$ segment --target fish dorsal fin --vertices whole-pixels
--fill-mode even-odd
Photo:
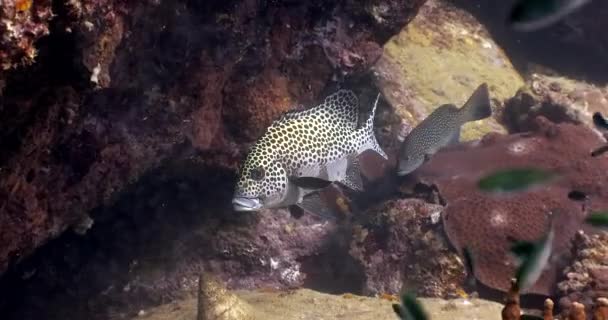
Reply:
[[[359,100],[357,96],[353,91],[345,89],[341,89],[326,97],[322,105],[318,106],[323,108],[336,118],[335,120],[342,122],[349,127],[355,130],[359,119]]]
[[[273,125],[288,121],[300,119],[323,111],[329,114],[334,118],[333,121],[342,122],[348,126],[354,128],[358,120],[359,101],[355,93],[351,90],[341,89],[327,96],[323,101],[323,102],[313,107],[305,109],[301,107],[295,110],[290,110],[283,113],[278,119],[273,122]]]

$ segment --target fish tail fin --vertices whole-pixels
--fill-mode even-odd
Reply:
[[[481,120],[490,117],[492,114],[491,103],[490,101],[488,87],[486,83],[483,83],[476,89],[467,101],[460,110],[460,116],[463,123],[471,121]]]
[[[369,118],[367,119],[362,131],[366,142],[361,149],[360,152],[363,152],[364,150],[371,149],[381,155],[384,159],[388,159],[387,155],[382,149],[378,143],[374,133],[374,121],[376,109],[380,98],[380,93],[378,93],[371,112]]]

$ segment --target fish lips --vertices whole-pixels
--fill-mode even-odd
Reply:
[[[260,200],[256,198],[236,197],[232,200],[233,208],[236,211],[256,211],[262,209],[262,204]]]

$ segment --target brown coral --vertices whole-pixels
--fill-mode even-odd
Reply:
[[[466,246],[471,250],[475,263],[475,276],[483,283],[493,288],[506,291],[509,287],[509,280],[515,270],[514,261],[509,253],[512,240],[536,240],[546,232],[548,212],[560,213],[554,243],[553,263],[528,292],[549,295],[553,293],[560,269],[571,247],[571,240],[580,227],[588,210],[598,210],[607,206],[608,192],[604,186],[604,181],[608,180],[608,162],[606,157],[590,157],[591,151],[603,142],[595,133],[586,127],[569,124],[553,124],[540,116],[537,120],[537,132],[507,136],[489,135],[479,142],[460,147],[450,148],[438,153],[414,174],[416,180],[429,185],[436,185],[441,196],[447,204],[443,217],[445,231],[453,245],[460,250]],[[532,166],[556,171],[563,177],[555,183],[527,192],[505,197],[493,197],[478,190],[477,182],[480,177],[499,169],[519,166]],[[573,189],[588,196],[587,200],[570,199],[568,195]]]
[[[398,294],[404,288],[416,288],[419,295],[445,298],[458,296],[458,285],[464,277],[464,271],[457,256],[449,249],[447,241],[440,232],[440,215],[443,208],[438,205],[429,204],[421,200],[396,200],[368,210],[366,214],[370,217],[368,222],[363,225],[363,230],[356,230],[351,243],[350,254],[363,266],[366,278],[366,282],[363,292],[367,294],[380,294],[387,293]]]
[[[565,314],[572,307],[575,302],[583,304],[585,306],[589,316],[593,313],[593,306],[597,309],[601,309],[602,303],[608,296],[608,233],[603,233],[594,235],[590,235],[580,231],[576,236],[575,241],[576,254],[571,265],[564,269],[563,275],[566,279],[558,283],[558,292],[561,297],[559,303]]]

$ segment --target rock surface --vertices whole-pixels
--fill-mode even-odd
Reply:
[[[3,75],[6,70],[17,68],[21,66],[28,66],[33,63],[37,53],[34,43],[42,37],[49,34],[49,23],[52,18],[51,0],[42,1],[24,0],[10,0],[3,2],[0,8],[0,81],[3,81]],[[1,95],[4,83],[0,83],[0,95]]]
[[[493,40],[485,28],[468,13],[455,7],[446,1],[433,0],[427,2],[413,21],[399,34],[385,45],[385,54],[373,68],[378,86],[382,89],[383,95],[395,109],[396,113],[413,127],[441,104],[452,103],[460,107],[483,81],[488,83],[495,109],[499,108],[505,99],[512,97],[524,82],[500,47]],[[463,140],[477,139],[487,132],[504,132],[503,128],[493,119],[489,119],[465,125],[462,135]]]
[[[352,295],[334,296],[306,289],[299,289],[294,291],[285,292],[235,291],[236,295],[257,309],[259,318],[251,318],[257,320],[270,320],[329,319],[378,320],[392,320],[397,319],[391,306],[395,301]],[[500,304],[477,299],[467,300],[462,299],[446,300],[431,298],[421,298],[420,301],[432,320],[467,320],[472,319],[497,320],[501,319],[500,313],[502,308]],[[131,319],[164,320],[173,319],[177,320],[196,319],[196,299],[192,298],[179,301],[148,310],[144,310],[143,315]]]
[[[584,124],[594,129],[592,118],[594,112],[608,113],[608,87],[596,85],[563,77],[538,74],[533,74],[527,82],[525,87],[518,91],[516,95],[506,101],[504,110],[501,115],[501,122],[512,132],[521,132],[533,129],[535,124],[534,120],[537,116],[541,115],[556,123],[564,122]]]
[[[366,211],[367,221],[353,231],[350,253],[363,267],[365,274],[365,284],[362,293],[367,295],[398,294],[405,289],[415,289],[420,296],[450,298],[457,297],[464,278],[464,268],[457,255],[450,248],[443,234],[440,217],[443,210],[442,206],[415,199],[392,200]]]
[[[430,186],[435,186],[442,200],[447,205],[443,215],[444,228],[452,244],[460,251],[466,246],[470,249],[476,263],[475,272],[476,278],[489,287],[505,291],[509,289],[509,281],[515,270],[514,261],[509,253],[511,243],[509,239],[532,240],[540,238],[546,231],[549,211],[557,215],[559,221],[554,242],[553,262],[548,270],[544,272],[539,280],[528,292],[546,295],[553,295],[564,260],[568,258],[572,240],[579,229],[583,228],[583,220],[588,212],[608,207],[608,194],[604,185],[608,178],[608,160],[605,156],[591,157],[591,151],[605,143],[596,133],[584,126],[569,124],[554,124],[539,116],[536,122],[536,131],[524,134],[510,135],[490,134],[478,142],[446,149],[436,154],[433,158],[414,173],[415,180]],[[562,176],[558,181],[530,191],[509,196],[492,196],[477,189],[477,182],[481,177],[500,169],[529,166],[557,172]],[[572,191],[582,192],[586,199],[570,195]]]
[[[579,10],[570,14],[554,25],[534,32],[519,32],[510,28],[507,23],[510,12],[517,0],[507,0],[498,2],[493,0],[449,0],[472,14],[490,31],[494,39],[505,51],[519,71],[527,77],[540,69],[550,69],[562,76],[591,81],[602,84],[608,82],[608,62],[605,58],[608,45],[608,39],[603,31],[606,27],[604,17],[608,11],[608,3],[601,1],[592,1]]]

